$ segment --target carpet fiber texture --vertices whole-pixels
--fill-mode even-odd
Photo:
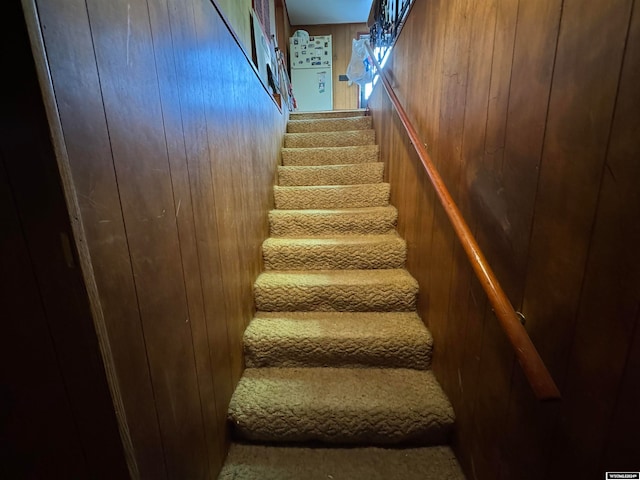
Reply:
[[[372,207],[389,205],[390,185],[386,183],[375,183],[374,184],[315,186],[296,186],[292,187],[278,186],[274,187],[275,206],[279,209],[320,209]]]
[[[374,130],[355,130],[351,131],[328,132],[308,133],[289,133],[285,134],[284,145],[287,148],[315,147],[352,146],[367,145],[371,145],[375,143],[375,134]]]
[[[384,234],[394,230],[396,225],[398,213],[394,206],[386,206],[384,207],[310,210],[272,210],[269,214],[270,229],[271,235],[276,237],[287,236],[329,235],[340,234],[346,235],[355,234]]]
[[[404,480],[464,480],[464,476],[451,449],[443,446],[416,448],[322,448],[280,447],[239,444],[233,444],[226,463],[219,478],[225,480],[385,480],[393,479]]]
[[[289,268],[298,270],[347,269],[399,269],[403,267],[406,257],[406,242],[396,234],[386,235],[359,235],[304,238],[280,238],[276,237],[268,238],[262,245],[265,269],[270,270],[281,270]]]
[[[354,367],[407,368],[426,370],[430,365],[433,339],[421,320],[414,312],[363,312],[358,313],[336,312],[258,312],[244,334],[245,358],[248,367]]]
[[[370,118],[361,111],[291,115],[282,151],[282,165],[278,169],[278,184],[274,188],[275,209],[269,213],[270,237],[261,245],[265,269],[254,282],[255,316],[243,334],[245,369],[230,401],[228,417],[233,438],[238,442],[232,446],[220,478],[256,480],[321,479],[459,480],[464,478],[451,450],[446,446],[454,424],[454,411],[430,368],[435,341],[416,311],[419,286],[414,277],[404,268],[408,246],[395,230],[398,212],[389,202],[391,186],[383,181],[383,169]]]
[[[411,369],[345,368],[248,368],[238,384],[229,407],[229,414],[235,433],[248,440],[293,442],[318,441],[330,443],[382,445],[405,442],[429,445],[447,442],[453,419],[452,408],[431,372]]]
[[[301,166],[283,166],[278,168],[278,177],[280,186],[299,186],[322,185],[343,185],[364,184],[381,183],[383,179],[383,174],[384,164],[380,162],[344,165]]]
[[[288,122],[287,128],[287,132],[292,133],[327,132],[338,131],[371,129],[372,124],[371,117],[361,116],[359,117],[324,119],[312,119],[292,120]]]
[[[282,158],[282,164],[285,166],[308,166],[331,165],[340,165],[355,164],[379,161],[379,147],[376,145],[361,145],[359,146],[329,147],[323,148],[283,148],[281,152]]]

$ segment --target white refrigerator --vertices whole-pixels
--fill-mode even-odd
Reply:
[[[330,34],[325,36],[311,36],[307,39],[295,37],[290,38],[290,47],[291,77],[293,92],[297,105],[297,111],[306,112],[333,110],[332,71],[332,38]]]

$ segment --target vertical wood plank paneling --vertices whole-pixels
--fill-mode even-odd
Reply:
[[[452,270],[452,282],[445,338],[449,352],[446,368],[453,381],[449,385],[450,398],[457,414],[461,419],[456,437],[456,448],[471,451],[474,446],[471,442],[472,436],[471,424],[473,409],[470,400],[475,397],[479,374],[479,356],[482,346],[484,318],[479,309],[484,313],[485,297],[471,269],[466,255],[456,239]],[[458,205],[473,231],[477,225],[474,189],[481,170],[482,160],[485,154],[485,140],[487,128],[486,115],[490,97],[492,54],[495,35],[496,13],[496,1],[479,3],[472,5],[468,79],[464,118],[464,130],[462,138],[461,172],[458,189]],[[466,469],[472,470],[470,463]]]
[[[194,9],[199,49],[207,53],[201,58],[206,126],[206,135],[209,151],[209,167],[211,171],[212,186],[217,215],[218,246],[222,271],[228,272],[223,281],[227,309],[226,314],[230,317],[227,322],[231,356],[230,361],[232,383],[236,383],[242,372],[241,340],[244,322],[238,278],[241,267],[239,263],[239,246],[243,241],[240,230],[241,221],[236,221],[240,202],[240,190],[233,187],[238,184],[238,167],[234,168],[226,155],[237,159],[237,149],[233,138],[227,134],[226,127],[236,132],[240,131],[239,122],[233,112],[239,100],[234,94],[234,73],[224,65],[219,65],[210,49],[215,45],[220,55],[229,56],[234,43],[231,39],[222,37],[221,32],[216,29],[211,29],[209,25],[215,25],[214,12],[204,3],[194,1]],[[226,81],[230,81],[230,88],[227,92],[235,102],[229,102],[215,90],[215,85],[222,84]]]
[[[2,223],[2,253],[0,259],[3,275],[10,279],[0,290],[4,319],[0,344],[0,372],[2,376],[2,387],[0,391],[0,406],[2,411],[3,433],[0,442],[1,471],[5,478],[42,478],[52,474],[69,477],[88,477],[89,470],[75,423],[47,323],[46,313],[43,308],[36,277],[33,271],[26,240],[23,234],[18,210],[13,198],[5,165],[5,153],[0,150],[0,219]]]
[[[85,2],[78,0],[64,3],[37,2],[47,54],[75,184],[105,318],[127,417],[137,421],[129,423],[133,445],[137,452],[137,465],[142,478],[166,478],[164,461],[158,461],[158,453],[163,451],[155,407],[154,393],[151,384],[131,264],[106,125],[103,103]]]
[[[596,28],[604,29],[605,35],[616,42],[605,52],[594,52],[596,59],[613,56],[605,61],[605,68],[611,68],[612,81],[622,71],[612,125],[605,123],[608,136],[606,158],[598,158],[603,172],[597,202],[595,223],[591,234],[586,269],[582,283],[575,330],[569,357],[561,416],[553,445],[549,477],[557,475],[587,475],[599,467],[601,453],[606,446],[607,434],[617,398],[620,381],[623,376],[640,306],[640,256],[637,247],[640,243],[640,227],[637,222],[628,220],[640,218],[640,196],[637,188],[640,177],[638,134],[640,130],[637,108],[640,104],[640,96],[637,91],[638,71],[638,20],[631,35],[627,35],[632,2],[602,3],[601,19],[596,22]],[[621,69],[615,62],[621,59],[626,40],[627,55]],[[603,104],[602,121],[607,120],[609,104]],[[608,342],[601,341],[603,332]]]
[[[458,206],[471,227],[475,230],[475,220],[470,192],[475,179],[474,170],[484,154],[485,135],[487,126],[481,119],[486,111],[489,100],[489,91],[491,76],[491,54],[495,35],[496,1],[476,3],[470,15],[471,26],[469,52],[469,67],[464,117],[465,121],[461,147],[461,165],[462,171],[457,189],[458,195]],[[453,365],[459,365],[464,355],[464,336],[466,328],[470,284],[472,272],[467,258],[460,244],[456,240],[453,268],[458,274],[453,276],[450,296],[447,331],[447,338],[451,338],[450,348]],[[460,390],[461,382],[456,378],[456,388],[451,388],[452,395],[451,400],[455,407]]]
[[[205,447],[202,414],[198,389],[181,257],[175,215],[176,206],[174,202],[159,95],[147,6],[123,1],[106,3],[88,0],[87,4],[93,35],[111,147],[132,264],[155,396],[168,473],[171,478],[206,476],[208,465],[202,462]]]
[[[266,211],[272,206],[271,192],[287,115],[276,107],[214,4],[207,1],[150,0],[142,3],[88,1],[86,6],[83,2],[46,2],[40,13],[62,123],[100,293],[138,466],[142,478],[216,478],[227,449],[226,412],[233,388],[242,371],[242,333],[253,312],[252,283],[262,267],[260,246],[267,233]]]
[[[469,190],[476,229],[475,234],[488,260],[500,279],[505,279],[504,252],[509,243],[504,241],[505,236],[507,203],[503,193],[501,169],[504,149],[516,23],[518,14],[518,0],[496,0],[494,31],[491,54],[489,96],[486,109],[486,121],[483,158],[477,160]],[[496,478],[499,474],[502,438],[504,434],[504,425],[501,420],[508,407],[510,380],[514,361],[512,350],[491,309],[488,304],[485,311],[477,381],[481,388],[477,389],[473,408],[474,440],[471,445],[471,454],[475,472],[481,478]],[[508,296],[512,295],[508,277],[504,288]],[[469,122],[482,119],[482,115],[469,118]],[[448,332],[447,339],[453,335]]]
[[[19,226],[9,224],[11,235],[24,236],[29,261],[23,266],[26,275],[32,274],[36,283],[35,302],[43,311],[42,320],[34,310],[35,319],[16,312],[6,316],[7,322],[27,322],[35,335],[49,336],[54,355],[45,370],[58,370],[61,384],[73,417],[61,425],[62,435],[72,434],[79,438],[84,459],[77,461],[86,466],[87,474],[98,479],[127,474],[112,404],[89,307],[85,286],[78,268],[70,225],[48,127],[47,120],[25,23],[19,4],[15,3],[5,10],[2,22],[2,44],[11,45],[4,60],[12,66],[12,74],[6,79],[2,99],[0,149],[12,193],[10,203],[16,210],[19,217]],[[20,370],[24,357],[34,355],[29,341],[18,345],[23,351],[10,361],[18,374],[29,376]],[[52,448],[46,445],[54,440],[55,432],[43,431],[42,449]],[[48,422],[34,412],[33,423]],[[37,460],[39,448],[34,445],[30,455]],[[62,471],[51,473],[59,475],[74,468],[65,467]],[[57,415],[54,408],[48,414]],[[7,335],[8,342],[16,341]],[[13,255],[9,250],[2,254]],[[36,392],[38,386],[29,388]]]
[[[410,13],[426,20],[425,28],[410,30],[399,39],[400,55],[413,57],[412,62],[400,62],[398,68],[405,72],[402,81],[397,82],[400,93],[407,99],[411,98],[412,92],[411,80],[415,74],[416,69],[431,72],[426,77],[425,92],[431,92],[426,101],[424,109],[413,108],[410,115],[424,134],[429,152],[435,158],[439,157],[440,142],[435,141],[439,136],[441,116],[440,112],[442,86],[444,81],[443,70],[446,23],[440,19],[446,15],[446,10],[449,6],[449,2],[439,1],[435,2],[418,2],[411,8],[419,13]],[[418,280],[421,288],[418,300],[418,309],[423,320],[429,326],[443,320],[431,315],[431,270],[432,266],[430,252],[432,251],[434,215],[436,204],[435,191],[425,175],[419,175],[420,192],[415,196],[418,204],[414,221],[417,225],[416,238],[407,241],[414,245],[418,252],[416,264],[407,263],[407,267]],[[411,55],[412,45],[419,44],[429,45],[429,55]]]
[[[209,471],[216,472],[224,459],[222,447],[224,435],[218,417],[214,384],[211,374],[210,349],[204,307],[204,297],[202,287],[202,272],[200,266],[197,244],[196,227],[193,221],[194,215],[183,125],[184,121],[182,112],[174,49],[165,47],[167,43],[174,44],[181,41],[180,37],[173,39],[171,24],[167,2],[159,0],[148,0],[151,30],[154,44],[154,53],[162,110],[162,117],[166,140],[175,209],[172,213],[176,219],[188,306],[188,321],[191,331],[200,398],[209,464]]]
[[[533,259],[529,264],[523,310],[530,319],[528,329],[534,340],[541,344],[541,354],[556,376],[563,374],[574,326],[574,322],[596,203],[614,104],[627,26],[630,3],[626,0],[615,2],[594,2],[588,10],[579,2],[564,2],[555,70],[553,80],[529,256]],[[584,38],[594,36],[594,32],[608,39],[607,43],[589,47],[589,55],[582,55]],[[542,334],[553,327],[555,334],[550,338]]]
[[[623,86],[636,83],[639,60],[628,47],[635,37],[629,36],[619,96],[628,108],[612,121],[632,2],[502,0],[480,4],[464,1],[444,4],[417,0],[396,45],[389,68],[399,95],[434,158],[454,194],[515,306],[523,308],[531,336],[559,382],[566,378],[570,394],[561,404],[541,404],[535,400],[490,309],[486,309],[486,296],[469,271],[463,256],[444,247],[450,226],[433,215],[432,190],[424,175],[411,182],[415,162],[399,146],[404,133],[394,131],[395,115],[377,86],[370,104],[392,188],[406,189],[397,199],[405,232],[410,248],[408,267],[420,282],[419,311],[435,335],[435,372],[453,401],[457,416],[455,447],[469,479],[525,479],[554,478],[589,457],[579,468],[584,477],[601,477],[601,465],[616,469],[609,460],[627,461],[636,450],[628,436],[621,435],[619,452],[606,446],[625,417],[635,426],[640,415],[630,406],[638,394],[630,379],[639,372],[632,338],[637,329],[637,291],[640,280],[631,266],[638,262],[629,246],[637,243],[634,227],[623,227],[620,218],[638,216],[633,190],[615,187],[618,170],[631,185],[636,183],[637,129],[630,112],[638,108],[631,91]],[[447,75],[460,73],[461,54],[455,47],[469,44],[466,95],[462,95]],[[622,146],[609,170],[604,164],[607,153],[611,157],[616,137]],[[610,339],[607,334],[606,306],[617,313]],[[415,226],[408,225],[407,216],[416,215]],[[453,12],[468,10],[469,18]]]
[[[444,181],[455,199],[457,196],[457,190],[460,173],[462,138],[464,127],[464,106],[466,102],[469,59],[469,46],[471,27],[467,1],[459,0],[447,5],[446,30],[443,49],[442,78],[438,138],[443,140],[438,152],[438,157],[435,161]],[[452,273],[450,266],[453,259],[454,247],[456,240],[448,219],[440,205],[436,202],[433,215],[431,253],[429,266],[430,280],[429,324],[435,338],[444,338],[440,356],[434,358],[434,371],[439,372],[444,385],[451,386],[457,381],[457,376],[450,375],[446,367],[450,352],[448,343],[445,339]]]
[[[600,471],[634,469],[640,454],[640,444],[636,436],[640,426],[638,407],[640,403],[640,383],[637,378],[640,367],[640,300],[638,270],[640,263],[637,250],[639,230],[637,222],[630,220],[639,218],[640,199],[637,186],[640,182],[640,163],[636,161],[640,154],[640,126],[637,113],[640,109],[640,92],[637,87],[640,82],[640,14],[638,3],[634,2],[614,120],[601,194],[601,206],[594,234],[597,245],[605,246],[606,250],[600,253],[602,260],[601,274],[613,279],[614,291],[606,284],[605,288],[612,293],[608,298],[599,293],[593,295],[593,300],[600,298],[609,301],[608,310],[598,318],[598,310],[593,317],[601,322],[594,331],[602,331],[602,322],[608,320],[612,323],[615,336],[609,347],[615,349],[629,342],[623,376],[616,392],[615,410],[607,427],[604,452],[600,461]],[[634,333],[628,333],[629,324],[632,320],[631,313],[635,308]],[[620,333],[627,334],[627,338],[619,338]],[[588,300],[586,289],[582,299]],[[591,281],[599,281],[596,275]]]
[[[203,294],[211,368],[210,372],[216,397],[217,429],[222,436],[226,417],[226,402],[230,398],[233,388],[231,377],[227,319],[227,309],[219,251],[217,219],[217,209],[214,198],[204,111],[204,89],[201,65],[202,59],[200,50],[196,48],[198,44],[193,3],[172,0],[168,3],[170,17],[180,105],[193,211],[192,218],[201,271],[200,281]]]
[[[503,267],[514,285],[510,287],[515,305],[521,306],[527,265],[531,229],[551,86],[562,4],[560,0],[550,0],[540,2],[520,1],[510,95],[504,162],[502,168],[504,196],[507,201],[508,247]],[[531,390],[520,368],[515,368],[503,450],[502,474],[500,478],[510,479],[516,471],[524,479],[537,479],[543,476],[546,465],[540,461],[541,450],[547,458],[550,447],[548,440],[549,429],[556,419],[557,405],[541,405],[531,394]],[[545,349],[544,342],[537,348]]]

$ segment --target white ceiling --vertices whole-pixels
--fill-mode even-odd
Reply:
[[[302,25],[330,24],[345,23],[363,23],[367,22],[372,2],[372,0],[285,0],[291,26]]]

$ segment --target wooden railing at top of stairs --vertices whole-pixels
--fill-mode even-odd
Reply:
[[[481,250],[471,231],[445,185],[428,153],[395,93],[386,73],[381,67],[371,47],[367,45],[368,52],[378,73],[386,91],[400,118],[448,217],[470,261],[471,265],[484,289],[496,315],[514,350],[520,364],[536,397],[540,400],[559,400],[561,396],[559,390],[522,324],[518,315],[507,297]]]

